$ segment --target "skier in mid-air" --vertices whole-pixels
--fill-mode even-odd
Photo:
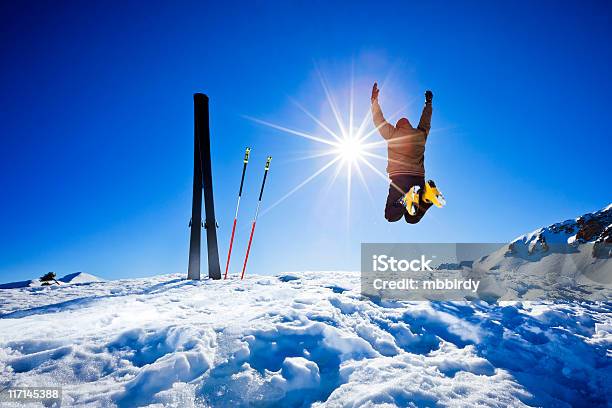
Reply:
[[[441,208],[445,203],[444,198],[432,180],[425,181],[424,155],[427,138],[431,127],[432,105],[433,93],[429,90],[425,92],[425,103],[418,126],[414,129],[406,117],[399,119],[395,126],[388,123],[383,116],[378,100],[379,92],[378,85],[374,83],[371,96],[373,122],[382,136],[387,142],[388,152],[388,161],[387,170],[390,180],[389,190],[385,208],[385,218],[390,222],[394,222],[404,217],[407,223],[417,224],[433,204]]]

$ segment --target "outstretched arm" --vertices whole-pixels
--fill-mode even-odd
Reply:
[[[432,105],[433,93],[429,90],[425,92],[426,100],[419,123],[418,129],[424,132],[427,137],[431,127]]]
[[[372,107],[371,105],[372,112],[372,116],[374,124],[379,131],[382,137],[387,140],[391,138],[393,133],[394,127],[386,121],[383,115],[382,111],[378,102],[378,98],[379,90],[376,83],[374,83],[372,91],[371,99]]]

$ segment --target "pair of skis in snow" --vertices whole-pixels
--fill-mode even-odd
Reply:
[[[240,203],[243,187],[246,170],[249,159],[251,149],[247,147],[245,153],[241,179],[236,209],[229,246],[224,279],[227,279],[230,260],[231,256],[234,237],[237,223],[237,219]],[[245,278],[244,277],[247,263],[253,238],[254,232],[262,198],[264,188],[272,157],[268,156],[265,166],[264,173],[256,210],[255,215],[253,219],[247,250],[241,274],[241,279]]]

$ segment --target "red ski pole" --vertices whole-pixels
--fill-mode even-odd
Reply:
[[[253,220],[252,225],[249,241],[243,266],[241,277],[243,280],[245,272],[248,259],[251,247],[254,232],[260,206],[262,198],[264,188],[272,157],[270,155],[267,159],[264,172],[264,175],[261,188],[257,206],[255,215]]]
[[[227,259],[225,272],[224,279],[227,279],[229,266],[233,244],[234,237],[237,223],[237,219],[240,202],[246,170],[248,162],[251,148],[247,147],[245,153],[241,179],[238,197],[236,209],[229,246],[228,255]]]

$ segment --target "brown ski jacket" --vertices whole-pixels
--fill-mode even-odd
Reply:
[[[388,153],[388,158],[387,173],[391,176],[402,174],[421,176],[425,176],[424,159],[425,145],[431,126],[432,106],[431,102],[425,104],[421,116],[419,124],[417,128],[413,128],[409,121],[399,126],[395,127],[387,122],[384,117],[377,99],[373,101],[371,109],[373,120],[381,135],[387,141]]]

